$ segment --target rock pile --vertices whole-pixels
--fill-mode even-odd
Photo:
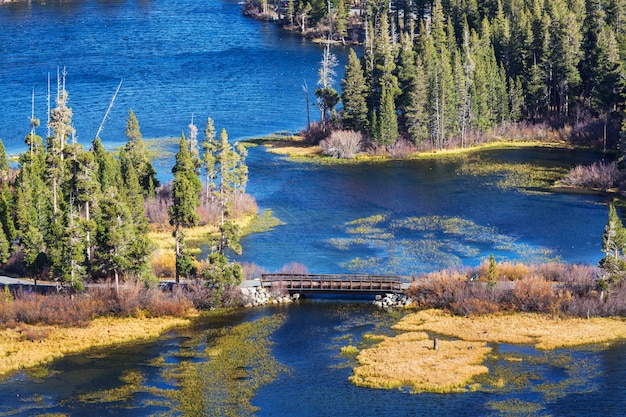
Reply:
[[[295,294],[292,296],[288,294],[282,295],[275,295],[273,294],[265,288],[258,286],[254,287],[241,287],[242,296],[244,303],[244,307],[254,307],[269,304],[282,304],[291,303],[299,299],[299,294]]]
[[[404,308],[410,306],[412,303],[412,299],[405,294],[387,293],[384,297],[378,294],[373,304],[381,308]]]

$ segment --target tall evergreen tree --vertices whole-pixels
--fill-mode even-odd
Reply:
[[[123,196],[117,194],[115,189],[109,189],[100,202],[101,214],[99,219],[96,239],[97,243],[92,264],[96,273],[114,279],[116,292],[119,292],[119,286],[120,276],[130,269],[132,262],[132,254],[131,247],[136,234],[131,212],[125,204]]]
[[[341,114],[342,121],[344,128],[365,133],[367,132],[368,125],[366,96],[367,94],[367,87],[361,64],[353,49],[350,49],[349,53],[344,77],[341,84],[342,92],[341,99],[343,103],[343,110]]]
[[[611,279],[615,279],[615,274],[626,269],[623,257],[626,246],[626,230],[622,222],[617,213],[614,205],[610,203],[608,218],[602,238],[602,251],[606,255],[600,262],[600,266],[610,274]]]
[[[196,209],[200,203],[199,198],[201,190],[201,183],[195,171],[193,162],[190,155],[188,145],[183,133],[180,140],[178,153],[176,155],[176,162],[172,170],[174,176],[172,192],[172,205],[169,209],[170,224],[175,227],[174,234],[176,245],[176,284],[180,281],[179,258],[184,257],[183,248],[181,244],[181,229],[185,227],[191,227],[196,225],[199,219]]]
[[[126,130],[127,143],[125,149],[137,173],[138,179],[143,191],[144,195],[149,196],[154,195],[155,188],[161,185],[156,175],[156,171],[153,166],[148,152],[145,145],[138,121],[132,109],[131,108],[127,119]]]
[[[426,82],[426,76],[422,62],[421,57],[417,57],[415,76],[413,79],[413,83],[410,88],[409,101],[405,112],[405,116],[408,135],[411,141],[418,145],[429,138],[429,116],[427,110],[427,102],[428,94]]]

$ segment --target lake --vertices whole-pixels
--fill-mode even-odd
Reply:
[[[565,349],[545,354],[526,346],[494,345],[499,355],[486,363],[493,372],[507,372],[528,383],[502,388],[488,386],[483,391],[448,395],[418,394],[357,388],[347,382],[355,359],[340,355],[341,346],[362,343],[365,332],[385,332],[398,315],[376,310],[365,300],[308,299],[287,308],[260,308],[203,320],[190,329],[172,331],[156,341],[87,352],[0,381],[0,416],[65,415],[69,416],[228,415],[204,395],[223,391],[227,410],[230,398],[244,391],[246,378],[223,378],[218,385],[205,368],[212,345],[241,325],[268,317],[281,317],[280,326],[268,337],[273,357],[282,369],[271,383],[261,384],[249,399],[258,416],[499,415],[580,415],[619,416],[626,407],[626,345],[618,344],[609,348]],[[1,55],[0,136],[10,154],[24,151],[33,90],[36,116],[45,121],[48,73],[52,80],[52,96],[56,90],[56,69],[66,67],[66,79],[78,140],[87,147],[97,131],[118,83],[124,81],[100,137],[109,148],[125,142],[125,120],[132,106],[146,139],[178,137],[193,117],[201,130],[208,116],[234,140],[281,131],[297,131],[306,125],[307,111],[303,83],[314,91],[322,48],[278,29],[275,25],[243,18],[236,0],[183,1],[76,0],[72,1],[22,2],[0,6],[0,49]],[[553,193],[533,181],[523,163],[533,162],[535,172],[597,161],[601,155],[585,150],[534,149],[487,151],[464,158],[330,166],[290,162],[259,147],[249,150],[250,183],[248,189],[263,210],[269,209],[284,225],[243,238],[243,254],[236,259],[271,271],[295,261],[313,272],[351,272],[418,274],[451,266],[474,266],[492,254],[499,260],[545,261],[550,259],[595,265],[601,257],[601,236],[608,213],[606,197]],[[347,48],[335,48],[341,65],[346,61]],[[527,358],[522,365],[504,359],[510,354]],[[167,157],[159,169],[161,178],[168,178]],[[184,370],[195,372],[197,379],[182,377]],[[318,119],[320,113],[312,106],[311,116]],[[176,394],[192,392],[184,400]]]

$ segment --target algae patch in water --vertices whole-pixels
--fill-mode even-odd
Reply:
[[[477,257],[485,251],[510,252],[514,257],[528,262],[553,261],[557,258],[552,250],[541,247],[535,247],[518,242],[514,237],[500,233],[493,227],[480,225],[470,220],[458,217],[430,216],[393,218],[386,213],[348,221],[340,229],[348,236],[330,239],[328,243],[338,250],[347,252],[358,246],[365,246],[375,251],[375,255],[367,257],[356,257],[346,262],[342,266],[358,273],[366,273],[404,275],[415,275],[435,269],[442,269],[462,266],[464,259]]]
[[[151,366],[165,369],[162,371],[163,382],[156,386],[146,386],[144,377],[139,370],[128,370],[120,376],[120,386],[88,393],[78,396],[78,400],[84,403],[102,403],[123,402],[139,394],[149,394],[150,398],[143,401],[143,408],[150,409],[167,410],[149,414],[155,416],[191,415],[196,416],[252,416],[258,410],[250,402],[258,388],[271,382],[281,374],[288,372],[287,368],[279,363],[272,357],[270,336],[281,326],[285,318],[281,315],[275,315],[234,326],[208,330],[200,335],[185,340],[176,352],[169,352],[163,357],[150,361]]]
[[[171,411],[160,415],[186,415],[203,416],[207,415],[234,416],[251,416],[258,410],[250,402],[258,388],[271,382],[281,374],[288,372],[287,368],[276,361],[271,354],[271,334],[281,326],[285,319],[283,315],[276,315],[231,327],[209,330],[203,335],[207,341],[207,345],[203,352],[199,352],[196,361],[184,361],[165,371],[163,377],[175,386],[175,389],[155,390],[153,392],[171,401]]]
[[[547,167],[526,163],[501,163],[483,160],[478,157],[466,159],[464,164],[456,171],[461,175],[486,176],[494,176],[496,180],[494,185],[502,190],[517,189],[522,192],[530,193],[542,189],[546,189],[551,186],[558,180],[562,178],[567,172],[566,168],[558,167]]]

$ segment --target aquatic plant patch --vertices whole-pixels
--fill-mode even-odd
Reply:
[[[281,374],[288,372],[287,368],[278,362],[271,354],[271,345],[270,336],[281,326],[285,319],[283,315],[273,315],[235,326],[207,330],[202,336],[206,341],[206,347],[203,351],[197,352],[193,360],[184,360],[164,371],[163,378],[175,387],[171,389],[151,389],[153,394],[161,396],[171,411],[162,415],[227,416],[252,416],[258,410],[250,402],[258,388],[271,382]],[[197,341],[189,341],[191,346],[203,345]]]
[[[494,179],[493,185],[503,190],[517,189],[523,192],[529,192],[548,188],[567,174],[568,170],[561,167],[549,167],[526,163],[504,163],[485,160],[476,155],[471,158],[466,159],[457,172],[462,175],[484,176],[482,177],[492,176]]]
[[[342,266],[358,273],[368,273],[398,275],[417,275],[434,270],[460,266],[468,259],[472,259],[489,250],[496,252],[509,252],[511,257],[527,262],[540,262],[553,261],[558,259],[553,251],[547,248],[533,246],[519,242],[513,237],[499,233],[495,227],[479,225],[468,219],[444,216],[428,216],[401,218],[394,218],[388,214],[379,214],[346,222],[340,229],[348,236],[329,239],[327,243],[338,250],[347,252],[364,246],[374,250],[374,255],[367,257],[356,257],[343,263]]]

